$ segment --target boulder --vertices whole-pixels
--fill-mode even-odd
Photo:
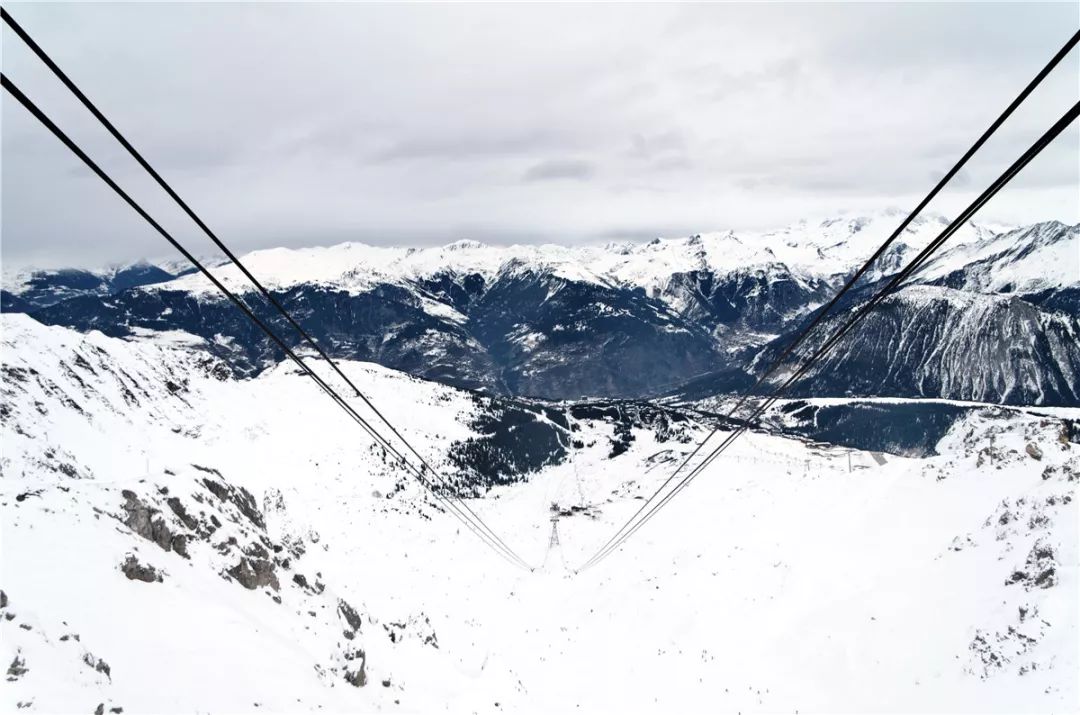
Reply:
[[[128,555],[121,567],[122,571],[127,578],[131,580],[137,580],[150,583],[163,581],[163,574],[152,566],[141,564],[134,555]]]

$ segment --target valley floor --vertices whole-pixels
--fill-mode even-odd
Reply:
[[[4,319],[5,418],[0,507],[2,518],[0,654],[8,668],[3,708],[52,712],[230,712],[242,711],[655,712],[1072,711],[1080,698],[1078,550],[1080,446],[1063,438],[1061,420],[987,409],[957,423],[929,459],[884,458],[755,433],[743,438],[624,547],[594,569],[573,573],[664,479],[705,430],[699,425],[683,443],[638,429],[629,451],[610,459],[605,422],[582,423],[575,457],[469,504],[537,569],[514,570],[438,507],[303,378],[284,366],[249,381],[217,380],[209,370],[176,390],[155,387],[196,369],[182,348],[119,341]],[[420,448],[433,452],[469,435],[463,393],[370,365],[349,364],[346,369]],[[552,505],[588,508],[558,520],[559,546],[550,547]]]

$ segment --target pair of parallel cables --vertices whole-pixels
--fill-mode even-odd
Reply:
[[[274,344],[308,376],[378,444],[397,460],[425,489],[484,543],[511,564],[529,571],[534,570],[458,496],[447,479],[437,472],[345,374],[341,369],[243,263],[205,223],[16,21],[0,7],[0,17],[65,86],[214,243],[301,337],[337,374],[406,449],[400,449],[357,411],[338,391],[319,375],[263,320],[259,318],[243,300],[230,290],[200,261],[158,223],[4,74],[0,72],[0,82],[5,89],[159,234],[177,250],[268,337]],[[415,463],[405,451],[417,459]]]
[[[578,572],[594,567],[619,548],[652,518],[750,427],[754,420],[771,407],[790,387],[816,364],[887,296],[899,289],[903,282],[922,267],[926,262],[954,233],[1080,115],[1080,102],[1077,102],[973,202],[915,257],[838,328],[780,385],[753,409],[750,414],[711,451],[662,497],[660,496],[704,447],[720,430],[720,425],[714,428],[626,522],[585,562],[578,568]],[[856,272],[785,349],[775,358],[750,389],[744,392],[724,418],[727,423],[764,383],[825,319],[838,303],[968,161],[1080,41],[1079,30],[1065,44],[904,220],[892,234]]]

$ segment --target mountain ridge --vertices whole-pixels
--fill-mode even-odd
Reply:
[[[373,247],[351,242],[320,248],[255,250],[242,260],[333,356],[375,362],[449,384],[505,394],[555,399],[648,397],[693,379],[731,389],[746,382],[772,344],[784,344],[840,286],[899,219],[896,211],[798,224],[752,237],[727,231],[627,245],[587,246],[488,246],[469,240],[426,249]],[[1080,295],[1080,266],[1071,281],[1068,257],[1080,247],[1080,227],[1049,221],[999,232],[971,222],[911,280],[911,284],[942,286],[973,296],[1016,295],[1041,314],[1067,313]],[[280,353],[227,304],[201,275],[189,275],[109,293],[98,290],[32,306],[28,312],[44,322],[129,336],[135,329],[183,330],[213,343],[243,373],[257,372],[281,359]],[[1071,404],[1078,398],[1075,360],[1062,357],[1057,333],[1032,354],[1039,384],[1056,386],[1045,391],[979,391],[969,379],[964,390],[923,396],[986,401],[1021,399],[1044,394]],[[948,221],[931,215],[915,220],[844,303],[851,305],[929,242]],[[866,388],[857,375],[843,375],[819,386],[841,396]],[[228,286],[245,295],[252,290],[234,266],[214,270]],[[893,364],[891,355],[874,355],[875,364],[889,373],[911,372],[915,364]],[[911,381],[889,387],[899,396],[923,394]],[[1038,318],[1027,325],[1053,330],[1062,321]],[[257,299],[252,306],[273,324],[279,319]],[[20,294],[5,299],[4,310],[19,309]],[[957,339],[975,349],[978,330]],[[728,375],[717,383],[699,379],[710,374]],[[972,365],[973,370],[993,371],[994,365]],[[946,320],[944,313],[922,312]]]

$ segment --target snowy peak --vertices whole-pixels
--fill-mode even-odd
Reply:
[[[805,277],[831,277],[852,272],[892,233],[905,214],[899,209],[890,209],[876,213],[800,221],[776,231],[714,231],[676,238],[658,238],[643,243],[615,242],[600,246],[526,245],[489,245],[465,238],[443,246],[412,248],[376,246],[353,242],[323,247],[262,249],[244,255],[243,261],[266,286],[280,291],[301,284],[312,284],[353,293],[369,291],[379,284],[403,285],[444,276],[479,276],[487,282],[508,271],[521,271],[524,267],[574,280],[659,291],[677,274],[708,271],[718,276],[781,263],[789,272]],[[190,267],[156,262],[88,273],[87,280],[110,281],[124,273],[130,280],[119,283],[120,289],[152,284],[159,288],[209,294],[215,289],[202,275],[192,274],[160,283]],[[876,275],[888,274],[939,233],[949,221],[941,215],[924,215],[914,219],[880,263]],[[985,226],[969,223],[950,239],[951,246],[983,242],[1002,234]],[[243,292],[250,289],[237,268],[222,266],[215,272],[227,286]],[[22,272],[5,274],[4,289],[17,296],[26,292],[32,274]],[[49,285],[63,281],[58,274]],[[108,292],[108,288],[95,287],[95,291]]]
[[[262,249],[244,255],[243,261],[266,286],[280,290],[301,284],[313,284],[353,293],[368,291],[378,284],[400,284],[447,275],[478,275],[488,282],[503,272],[528,266],[569,279],[658,291],[676,274],[706,271],[721,275],[778,263],[800,276],[829,277],[851,272],[871,255],[906,215],[901,209],[888,209],[879,212],[814,220],[805,219],[778,230],[763,232],[725,230],[677,238],[657,238],[645,243],[617,242],[601,246],[523,245],[492,246],[464,238],[444,246],[413,248],[375,246],[353,242],[323,247]],[[150,285],[200,294],[213,292],[213,286],[184,261],[139,262],[96,270],[5,270],[3,289],[38,308],[79,294],[105,295],[134,287]],[[950,239],[949,247],[988,244],[974,253],[987,256],[1009,241],[1022,242],[1041,235],[1052,236],[1061,223],[1049,222],[1004,233],[986,226],[969,223]],[[929,214],[915,218],[880,262],[875,275],[888,274],[936,236],[949,222],[944,216]],[[215,259],[208,262],[227,286],[242,291],[250,290],[240,271]],[[1070,261],[1058,262],[1058,286],[1066,279]]]
[[[443,248],[447,251],[454,251],[473,250],[486,247],[482,243],[474,240],[463,239],[449,244]]]
[[[938,281],[957,287],[988,293],[1010,293],[1027,294],[1080,286],[1080,224],[1069,226],[1058,221],[1048,221],[997,234],[946,250],[921,272],[920,280],[927,282]]]
[[[740,384],[753,353],[797,328],[811,310],[827,301],[905,217],[901,211],[803,221],[770,233],[722,231],[608,246],[487,245],[469,240],[428,248],[379,247],[356,243],[301,249],[276,248],[249,253],[244,261],[335,357],[375,362],[449,384],[505,394],[570,399],[588,396],[635,398],[652,395],[656,386],[676,386],[710,371],[724,372],[727,386]],[[148,286],[138,270],[154,270],[146,265],[117,272],[108,279],[92,275],[92,300],[68,301],[53,275],[56,305],[41,308],[4,293],[3,309],[27,311],[44,322],[123,336],[139,330],[184,332],[201,337],[212,351],[246,374],[259,372],[278,360],[277,351],[199,274]],[[1075,313],[1078,285],[1076,228],[1048,222],[1001,233],[975,223],[965,225],[915,280],[977,294],[1016,293],[1040,312]],[[860,284],[859,290],[896,271],[941,233],[948,220],[934,215],[917,218],[901,233]],[[237,268],[220,266],[214,272],[238,294],[253,290]],[[1042,354],[1057,344],[1056,339],[1038,350],[1042,366],[1067,366],[1065,378],[1072,385],[1070,362]],[[115,291],[121,273],[131,276],[135,289]],[[936,310],[927,315],[944,320],[947,312]],[[978,393],[993,400],[996,388]],[[1072,389],[1053,392],[1076,397]]]

